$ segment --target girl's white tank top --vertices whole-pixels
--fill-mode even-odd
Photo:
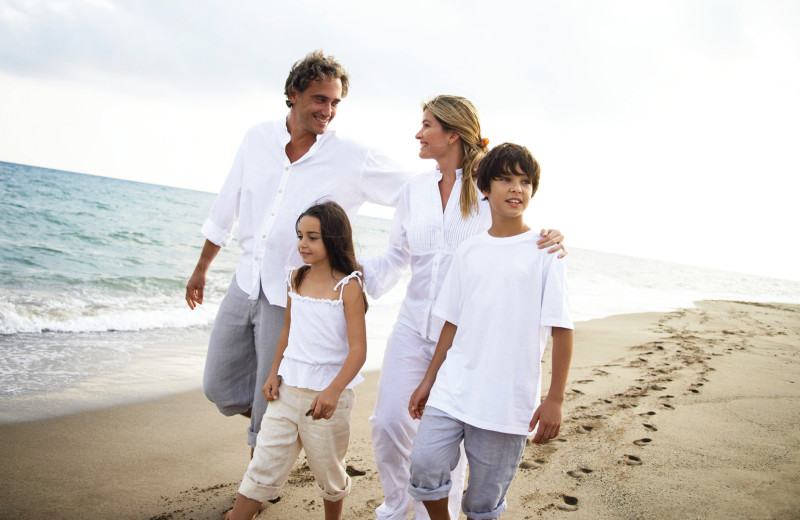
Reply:
[[[338,282],[334,288],[339,290],[339,298],[335,300],[313,298],[300,295],[295,292],[292,283],[293,269],[288,269],[287,282],[291,304],[291,322],[288,343],[278,373],[288,385],[320,391],[324,390],[338,374],[349,352],[349,346],[342,298],[344,287],[353,279],[362,284],[359,271],[355,271]],[[359,373],[346,387],[352,388],[364,380]]]

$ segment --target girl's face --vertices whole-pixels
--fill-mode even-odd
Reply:
[[[444,157],[450,150],[451,144],[455,141],[451,138],[455,132],[447,131],[446,132],[430,110],[426,109],[423,113],[422,127],[415,137],[419,140],[420,146],[419,157],[423,159],[438,159]]]
[[[305,216],[300,219],[297,232],[298,242],[298,250],[305,264],[313,265],[322,262],[327,262],[328,258],[327,251],[322,240],[321,227],[319,219],[311,216]]]

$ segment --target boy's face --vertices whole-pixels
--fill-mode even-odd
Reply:
[[[520,218],[532,199],[533,188],[528,176],[521,172],[515,173],[503,172],[499,178],[492,179],[490,183],[489,190],[482,190],[483,195],[487,198],[493,213],[504,218]]]

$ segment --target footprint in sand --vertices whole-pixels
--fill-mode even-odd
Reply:
[[[547,462],[543,459],[535,459],[532,462],[528,461],[524,461],[520,463],[519,468],[524,469],[534,469],[539,467]]]
[[[593,470],[592,470],[588,468],[583,468],[583,467],[575,470],[571,470],[567,472],[568,475],[574,478],[578,479],[593,473]]]
[[[376,509],[383,504],[383,500],[379,499],[375,498],[377,499],[371,499],[366,501],[366,506],[372,510],[374,511]]]
[[[350,465],[346,465],[346,471],[347,475],[352,476],[350,477],[362,476],[366,475],[366,471],[361,470],[357,469]]]
[[[642,416],[649,416],[656,415],[656,412],[652,411],[647,411],[649,412],[645,412],[638,415]]]
[[[580,380],[574,382],[577,384],[587,384],[592,382],[595,380],[589,379],[583,379],[585,380]]]
[[[582,395],[585,393],[581,391],[576,389],[571,389],[572,392],[576,394]]]
[[[625,463],[628,465],[642,465],[642,461],[639,457],[632,455],[625,455]]]
[[[579,498],[567,495],[563,495],[563,503],[559,504],[557,508],[564,511],[576,511],[578,508],[578,499]]]
[[[689,389],[690,392],[695,394],[699,394],[700,392],[699,390],[695,388],[693,388]]]
[[[661,405],[662,407],[667,409],[674,410],[675,408],[671,405],[667,403],[661,403]]]
[[[583,425],[578,429],[579,433],[590,433],[594,428],[593,426],[589,425]]]
[[[647,429],[654,432],[659,430],[654,426],[654,425],[646,423],[644,423],[643,426]]]
[[[633,441],[633,444],[637,446],[644,446],[648,445],[653,441],[649,438],[644,438]]]

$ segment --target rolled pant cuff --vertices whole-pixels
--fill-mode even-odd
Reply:
[[[484,520],[495,519],[499,518],[502,513],[506,511],[507,507],[506,500],[504,499],[494,510],[487,512],[475,512],[467,511],[462,508],[462,510],[467,517],[474,520]]]
[[[342,500],[347,497],[350,493],[351,489],[351,480],[348,475],[345,488],[341,492],[335,493],[329,493],[325,491],[318,485],[317,486],[318,495],[326,501],[331,502],[337,502]]]
[[[258,434],[260,432],[255,432],[252,428],[248,428],[248,434],[247,443],[251,448],[255,448],[257,444],[257,440]]]
[[[448,497],[452,483],[451,481],[449,481],[434,489],[428,489],[420,487],[417,487],[410,483],[408,487],[408,492],[415,500],[423,502],[439,500],[443,498]]]
[[[250,479],[246,473],[238,490],[238,493],[250,499],[262,502],[264,502],[278,498],[281,486],[271,486],[257,483],[251,479]]]

